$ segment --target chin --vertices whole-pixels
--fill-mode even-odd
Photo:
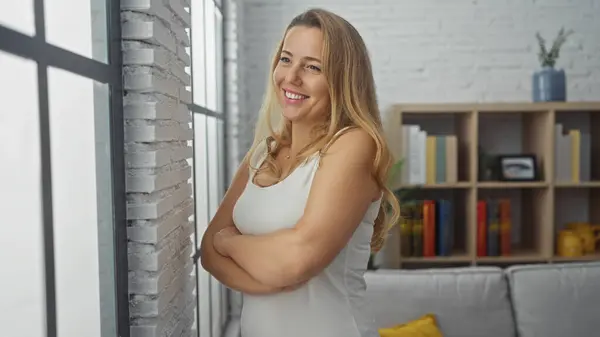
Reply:
[[[295,122],[301,120],[304,115],[302,111],[298,111],[298,109],[290,108],[284,108],[282,112],[282,116],[287,120],[291,122]]]

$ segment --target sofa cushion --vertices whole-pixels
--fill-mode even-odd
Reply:
[[[507,273],[510,284],[516,320],[520,337],[531,337],[536,336],[553,337],[576,336],[600,336],[600,263],[575,263],[573,264],[517,266],[508,268]]]
[[[378,328],[388,327],[414,320],[428,313],[434,314],[444,337],[515,337],[515,332],[506,279],[501,269],[492,267],[458,268],[415,270],[382,270],[366,273],[367,289],[366,297],[368,309]]]

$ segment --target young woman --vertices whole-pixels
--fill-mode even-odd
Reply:
[[[239,169],[225,197],[202,240],[201,259],[203,267],[228,287],[245,293],[241,321],[242,337],[374,337],[378,335],[364,309],[363,298],[365,287],[363,276],[372,250],[377,251],[383,243],[389,225],[398,217],[398,203],[384,184],[392,160],[382,134],[382,128],[369,56],[362,38],[353,26],[341,17],[320,8],[306,11],[292,20],[277,48],[253,145]]]

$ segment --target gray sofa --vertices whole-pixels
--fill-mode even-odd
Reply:
[[[505,269],[493,267],[477,267],[417,270],[380,270],[366,273],[369,312],[379,327],[388,327],[418,318],[427,313],[434,313],[444,337],[589,337],[600,336],[600,262],[582,263],[530,265],[516,266]]]

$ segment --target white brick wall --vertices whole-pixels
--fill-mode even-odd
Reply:
[[[185,30],[190,24],[190,15],[184,9],[181,1],[141,0],[121,0],[125,94],[124,105],[127,176],[127,200],[130,310],[131,337],[190,336],[195,306],[193,267],[191,256],[193,248],[191,237],[193,226],[190,218],[193,213],[192,188],[190,182],[192,172],[187,160],[192,157],[192,149],[188,141],[192,139],[191,115],[186,105],[191,102],[191,94],[186,88],[191,81],[184,68],[190,66],[190,58],[185,49],[190,42]]]
[[[354,24],[367,43],[372,59],[380,104],[383,109],[395,102],[460,102],[531,101],[530,76],[538,68],[535,32],[539,30],[548,40],[552,40],[561,26],[575,31],[563,49],[557,67],[565,68],[568,78],[568,100],[600,100],[600,0],[328,0],[317,1],[297,0],[243,0],[243,6],[236,12],[238,27],[228,29],[238,31],[236,46],[230,39],[228,45],[236,49],[236,60],[228,59],[229,68],[237,68],[238,78],[228,78],[229,85],[235,82],[236,101],[229,105],[230,113],[236,114],[237,135],[237,155],[239,159],[247,149],[252,138],[252,123],[262,100],[270,57],[283,29],[293,16],[310,7],[317,6],[334,11]]]

